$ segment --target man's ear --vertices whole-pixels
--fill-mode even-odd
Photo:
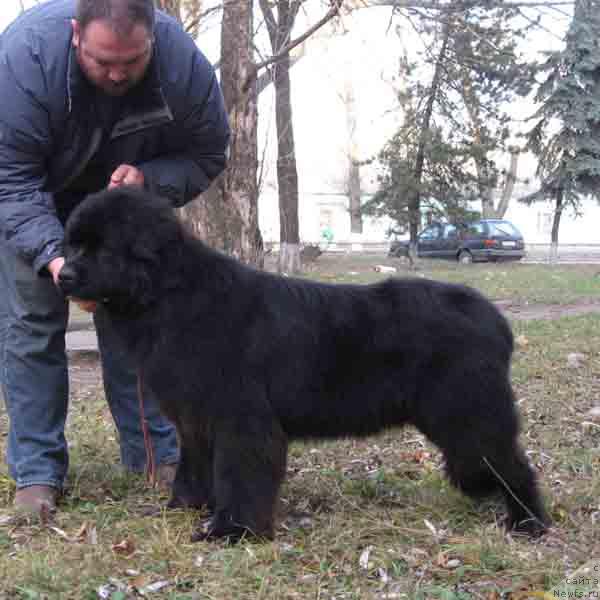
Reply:
[[[72,31],[73,29],[72,43],[75,48],[79,48],[81,33],[80,25],[76,19],[71,19]]]

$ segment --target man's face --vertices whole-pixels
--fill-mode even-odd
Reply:
[[[114,31],[107,22],[100,20],[91,21],[83,31],[77,21],[73,20],[73,45],[76,49],[77,59],[85,75],[90,82],[106,94],[115,97],[122,96],[139,83],[144,76],[152,55],[152,36],[143,24],[135,24],[127,35],[122,35]]]

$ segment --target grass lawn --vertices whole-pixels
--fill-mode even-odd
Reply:
[[[147,486],[142,477],[128,476],[119,470],[117,437],[103,398],[96,360],[88,355],[74,358],[72,402],[67,431],[71,446],[71,467],[67,493],[55,519],[47,524],[14,521],[9,508],[15,491],[3,464],[0,468],[0,600],[74,600],[148,598],[179,600],[312,599],[388,599],[431,600],[560,598],[563,591],[587,590],[567,585],[566,576],[594,585],[600,574],[600,423],[587,413],[600,403],[600,313],[546,320],[514,320],[513,325],[518,342],[513,365],[513,379],[523,420],[523,442],[538,472],[555,527],[536,543],[506,534],[500,525],[504,506],[494,498],[478,506],[451,488],[444,479],[439,453],[412,428],[388,433],[362,441],[348,440],[322,444],[294,444],[290,450],[289,471],[280,504],[280,523],[275,541],[260,544],[244,542],[233,548],[220,543],[189,543],[194,522],[202,513],[175,511],[148,514],[166,498]],[[467,282],[497,300],[558,305],[600,300],[600,266],[460,265],[432,262],[423,264],[415,275]],[[334,282],[371,282],[383,277],[372,266],[401,263],[380,257],[322,257],[306,276]],[[0,434],[4,451],[7,427],[6,415],[0,411]],[[568,354],[581,353],[579,366],[569,365]]]

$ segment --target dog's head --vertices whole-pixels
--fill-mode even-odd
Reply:
[[[59,275],[59,285],[65,295],[83,299],[101,301],[121,311],[138,310],[152,303],[159,292],[162,261],[165,250],[181,244],[182,231],[170,205],[166,200],[153,197],[145,191],[132,187],[121,187],[88,196],[70,215],[65,228],[65,264]]]

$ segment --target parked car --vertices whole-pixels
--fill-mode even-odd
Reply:
[[[525,247],[523,237],[516,227],[507,220],[499,219],[483,219],[470,224],[458,225],[443,223],[433,223],[420,233],[417,240],[417,253],[419,257],[457,260],[462,263],[509,260],[520,260],[525,254]],[[391,243],[388,256],[393,257],[408,256],[409,240],[396,240]]]

